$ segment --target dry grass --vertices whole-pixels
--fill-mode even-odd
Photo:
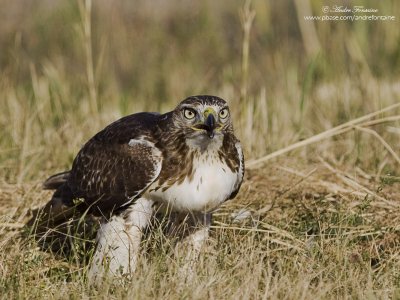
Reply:
[[[155,5],[145,1],[110,3],[106,1],[92,2],[92,14],[88,14],[88,3],[64,1],[38,2],[25,0],[23,5],[12,2],[2,3],[0,25],[0,175],[0,297],[5,299],[36,298],[113,298],[275,299],[400,298],[400,171],[400,107],[400,43],[397,23],[315,23],[312,29],[297,24],[302,11],[311,10],[318,15],[325,1],[310,1],[310,6],[301,7],[302,2],[260,1],[222,5],[214,1],[167,3],[160,1]],[[31,211],[49,200],[49,192],[41,190],[41,183],[49,174],[69,168],[72,160],[84,141],[113,120],[134,111],[169,111],[185,96],[203,93],[216,94],[230,101],[237,134],[243,142],[248,168],[244,185],[237,198],[223,206],[215,214],[210,241],[201,256],[192,282],[184,286],[179,278],[181,260],[173,255],[173,244],[157,230],[144,242],[140,265],[133,281],[92,287],[85,281],[86,263],[93,249],[93,241],[79,242],[87,236],[70,236],[71,252],[67,255],[40,251],[23,226]],[[377,7],[382,12],[400,17],[400,3],[395,1],[363,1],[364,6]],[[307,32],[312,32],[312,45],[305,46]],[[250,216],[239,221],[237,217],[249,212]]]
[[[180,267],[179,259],[173,256],[173,247],[162,235],[154,234],[144,245],[140,266],[133,281],[118,285],[107,284],[97,289],[90,288],[85,281],[85,266],[81,258],[88,253],[82,253],[81,245],[75,240],[75,252],[66,258],[40,251],[30,239],[19,237],[17,228],[23,223],[27,208],[48,198],[48,193],[40,191],[40,184],[25,184],[18,190],[12,186],[7,194],[4,188],[4,210],[9,217],[3,219],[1,224],[2,288],[8,298],[76,297],[80,298],[99,297],[170,298],[283,298],[296,299],[300,298],[385,297],[398,296],[400,257],[398,250],[400,239],[398,234],[400,207],[394,199],[399,199],[398,178],[390,178],[387,183],[360,176],[356,179],[357,184],[373,190],[372,195],[350,182],[338,179],[342,174],[345,179],[352,179],[346,171],[333,170],[327,162],[313,164],[284,159],[261,169],[249,171],[240,197],[223,207],[216,213],[209,245],[201,255],[193,281],[183,287],[179,279]],[[252,212],[251,218],[238,222],[232,215],[245,208]]]

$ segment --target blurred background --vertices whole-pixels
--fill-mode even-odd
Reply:
[[[7,182],[21,182],[28,179],[43,179],[44,174],[69,168],[73,158],[85,141],[109,123],[121,116],[144,110],[165,112],[173,109],[182,99],[195,94],[215,94],[230,102],[237,134],[242,141],[248,158],[259,157],[347,121],[397,102],[400,98],[400,1],[328,1],[316,0],[276,1],[272,0],[236,1],[137,0],[133,1],[109,1],[27,0],[11,1],[1,0],[0,16],[0,174]],[[372,136],[356,131],[300,150],[293,155],[312,161],[317,153],[336,163],[359,167],[373,173],[384,170],[395,174],[398,170],[380,142]],[[349,21],[313,22],[304,20],[304,15],[324,15],[321,9],[325,5],[362,6],[379,10],[378,15],[394,15],[396,21]],[[400,122],[374,128],[394,149],[399,150]]]

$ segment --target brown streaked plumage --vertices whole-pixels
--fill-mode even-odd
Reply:
[[[234,135],[232,123],[229,114],[229,108],[223,99],[213,96],[193,96],[184,100],[172,111],[164,114],[150,113],[138,113],[124,117],[108,126],[91,138],[82,148],[74,160],[71,170],[50,177],[44,184],[44,188],[55,189],[52,199],[44,208],[38,223],[56,224],[68,218],[74,209],[103,217],[105,223],[113,224],[119,215],[131,213],[138,199],[144,199],[137,202],[148,208],[146,201],[170,207],[173,211],[209,214],[223,202],[236,196],[240,188],[244,172],[244,160],[239,141]],[[109,235],[109,228],[103,230]]]

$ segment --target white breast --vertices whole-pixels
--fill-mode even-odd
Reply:
[[[180,184],[175,184],[162,192],[162,188],[150,193],[150,197],[156,201],[166,203],[175,210],[182,211],[200,211],[204,212],[213,210],[228,198],[237,186],[239,178],[238,174],[232,172],[229,167],[218,158],[216,156],[212,158],[205,154],[194,160],[194,175],[190,181],[188,177]]]

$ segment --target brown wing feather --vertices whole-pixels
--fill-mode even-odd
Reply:
[[[67,184],[72,193],[73,197],[82,199],[85,208],[89,207],[91,212],[97,214],[107,214],[129,203],[137,197],[158,177],[162,162],[161,153],[154,145],[152,140],[158,116],[150,113],[141,113],[126,117],[110,125],[87,142],[75,159],[69,176]]]

